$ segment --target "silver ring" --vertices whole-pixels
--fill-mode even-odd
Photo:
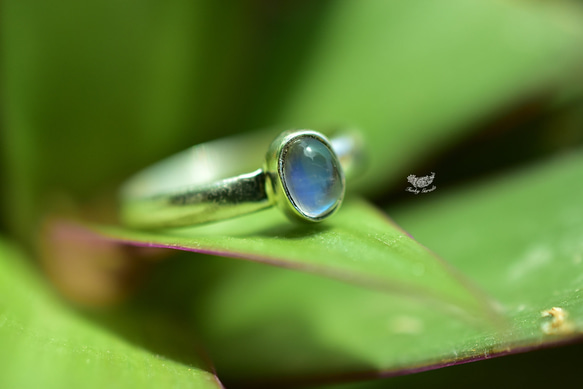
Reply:
[[[270,137],[264,133],[227,138],[197,145],[160,162],[134,175],[122,187],[120,193],[120,217],[123,224],[137,228],[161,228],[193,225],[226,219],[258,211],[276,205],[292,220],[307,222],[319,222],[333,215],[339,208],[343,200],[345,191],[345,176],[354,173],[362,164],[362,142],[356,132],[346,132],[338,135],[329,140],[319,132],[308,130],[284,131],[269,144]]]

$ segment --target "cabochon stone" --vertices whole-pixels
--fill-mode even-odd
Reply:
[[[283,177],[284,183],[292,200],[301,211],[309,217],[316,218],[323,216],[333,208],[337,200],[342,196],[344,189],[341,177],[340,168],[338,160],[320,140],[307,136],[296,138],[289,146],[283,161]]]

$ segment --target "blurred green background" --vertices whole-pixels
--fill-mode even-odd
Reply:
[[[20,249],[3,250],[6,258],[21,249],[34,259],[51,238],[43,223],[50,217],[71,217],[115,223],[115,189],[133,172],[168,155],[205,140],[266,127],[325,129],[350,126],[361,130],[369,149],[369,170],[349,187],[383,209],[395,210],[397,223],[419,232],[420,241],[447,258],[486,245],[481,240],[464,244],[438,237],[441,229],[453,229],[466,215],[446,217],[456,211],[447,198],[464,203],[480,195],[468,190],[455,198],[458,189],[488,180],[515,169],[581,150],[583,139],[583,9],[577,1],[531,2],[474,0],[424,1],[242,1],[238,2],[125,0],[43,2],[36,0],[7,0],[2,3],[2,29],[1,230],[3,244]],[[437,191],[422,197],[405,192],[408,174],[426,175],[435,170]],[[556,204],[541,184],[526,202],[542,207],[541,215],[552,215]],[[571,168],[564,190],[570,192],[575,216],[582,212],[575,199],[582,187],[578,168]],[[19,368],[13,369],[9,383],[18,388],[34,346],[21,353]],[[28,300],[10,297],[6,280],[0,313],[12,317],[11,308]],[[426,376],[447,386],[458,379],[453,371]],[[422,225],[420,221],[430,208],[444,222]],[[121,308],[122,322],[141,321],[132,308]],[[399,378],[399,385],[428,384],[420,376]],[[137,306],[146,305],[156,287],[137,296]],[[90,315],[88,324],[107,328],[107,319]],[[486,240],[495,228],[480,230],[480,213],[474,229]],[[120,253],[106,250],[98,255],[101,262]],[[581,242],[578,226],[569,232],[572,242]],[[494,207],[496,218],[505,218],[505,207]],[[497,360],[500,372],[515,361]],[[163,356],[167,345],[153,346]],[[44,328],[43,315],[38,314],[38,328]],[[97,369],[79,380],[100,375]],[[115,325],[122,338],[132,337]],[[134,274],[136,266],[128,265],[127,274]],[[152,285],[164,285],[164,276]],[[429,195],[442,200],[432,204]],[[59,325],[46,318],[49,327]],[[0,362],[10,359],[5,353]]]

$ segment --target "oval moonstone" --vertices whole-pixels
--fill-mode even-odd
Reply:
[[[287,148],[283,161],[283,181],[291,200],[299,211],[310,218],[318,218],[324,216],[332,210],[343,195],[344,189],[340,167],[337,157],[329,150],[327,146],[318,139],[308,136],[304,136],[291,141]]]

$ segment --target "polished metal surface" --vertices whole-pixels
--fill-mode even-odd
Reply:
[[[308,216],[291,198],[281,173],[287,148],[293,140],[302,137],[311,137],[322,142],[342,167],[340,173],[343,189],[345,177],[354,173],[362,163],[362,143],[357,133],[347,132],[339,134],[330,140],[318,132],[309,130],[285,131],[272,141],[273,133],[262,132],[227,138],[197,145],[160,162],[131,177],[123,186],[120,192],[120,218],[122,223],[128,226],[147,229],[185,226],[222,220],[257,211],[277,205],[290,219],[309,222],[318,222],[330,216],[341,206],[344,189],[330,211],[317,217]]]

